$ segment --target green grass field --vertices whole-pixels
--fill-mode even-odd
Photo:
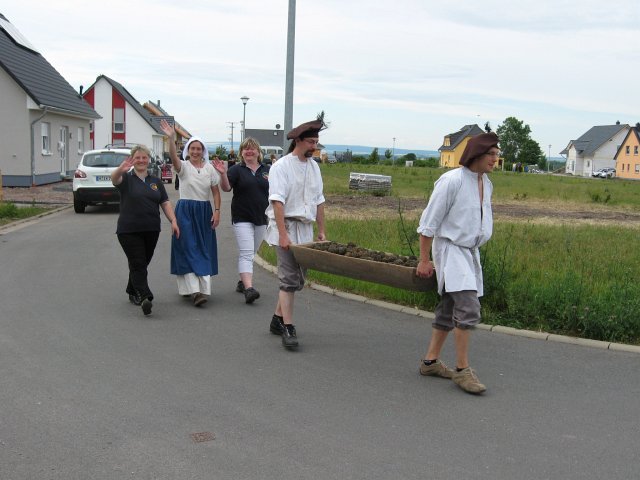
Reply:
[[[481,251],[485,283],[485,295],[482,300],[484,322],[601,340],[640,344],[640,296],[637,285],[640,274],[639,234],[637,229],[618,226],[539,225],[532,223],[496,221],[493,238]],[[518,194],[521,199],[553,203],[554,208],[569,204],[601,204],[602,208],[637,209],[640,203],[640,183],[630,181],[585,179],[540,175],[496,172],[490,175],[494,185],[494,201],[513,200]],[[367,248],[402,254],[418,253],[417,218],[401,218],[351,219],[332,219],[328,211],[327,238],[341,242],[352,242]],[[370,166],[337,164],[322,166],[326,194],[348,194],[348,176],[350,171],[393,175],[393,194],[402,198],[428,198],[434,182],[443,171],[438,169]],[[432,311],[438,300],[437,294],[411,292],[309,270],[309,279],[342,290]],[[276,263],[273,249],[262,246],[261,255],[272,263]],[[607,202],[593,200],[593,194],[599,192],[610,196]]]
[[[555,201],[565,203],[599,204],[624,208],[640,208],[640,182],[617,179],[596,179],[496,171],[489,175],[494,186],[494,201],[501,202],[516,200],[525,201]],[[363,165],[338,163],[332,165],[326,164],[321,166],[324,184],[325,194],[349,194],[348,184],[350,172],[382,174],[392,176],[392,190],[391,195],[403,198],[428,198],[433,188],[433,184],[444,171],[444,169],[371,165]]]

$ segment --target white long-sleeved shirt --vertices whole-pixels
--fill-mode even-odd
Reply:
[[[417,230],[419,234],[429,237],[433,237],[432,252],[437,279],[439,293],[469,290],[476,290],[479,297],[483,295],[483,279],[478,248],[487,242],[492,235],[493,225],[491,198],[493,187],[486,173],[482,175],[483,187],[483,200],[481,204],[478,183],[478,174],[464,167],[444,173],[435,183],[434,190],[427,206],[423,212]]]
[[[326,201],[323,195],[323,184],[320,169],[316,162],[312,159],[301,160],[293,154],[288,154],[277,161],[271,168],[269,172],[269,205],[265,212],[269,221],[265,235],[265,241],[271,245],[278,245],[279,237],[272,202],[277,200],[283,204],[285,217],[290,240],[294,244],[310,242],[313,240],[313,223],[316,219],[317,207]]]

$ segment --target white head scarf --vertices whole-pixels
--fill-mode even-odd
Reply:
[[[197,141],[201,143],[203,147],[203,159],[205,162],[209,162],[209,155],[208,150],[205,143],[204,142],[200,137],[192,136],[187,142],[183,150],[183,157],[186,161],[187,159],[189,146],[192,142]]]

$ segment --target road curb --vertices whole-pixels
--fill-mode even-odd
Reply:
[[[545,332],[525,330],[498,325],[480,324],[475,328],[490,332],[552,342],[570,344],[593,348],[640,354],[640,346],[623,344],[552,334]],[[308,282],[306,287],[325,293],[358,302],[364,303],[394,311],[422,317],[431,320],[435,318],[434,313],[418,309],[366,297],[348,292],[344,292],[324,285],[320,285],[313,282]],[[273,273],[277,273],[277,268],[256,255],[255,260],[256,264]]]

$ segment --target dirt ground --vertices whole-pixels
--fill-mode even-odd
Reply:
[[[3,187],[1,200],[5,202],[10,202],[24,204],[32,203],[38,205],[68,205],[73,204],[72,182],[58,182],[56,183],[33,187]]]
[[[631,211],[603,205],[573,204],[558,204],[527,200],[522,202],[514,201],[507,203],[493,203],[494,218],[498,220],[529,222],[543,224],[581,224],[604,225],[622,225],[634,228],[640,228],[640,212]],[[367,194],[354,194],[352,195],[327,195],[327,218],[370,218],[374,216],[392,218],[398,216],[398,198],[388,196],[380,197]],[[72,205],[72,182],[60,182],[52,184],[27,188],[14,188],[6,187],[2,189],[3,202],[28,203],[51,205]],[[400,207],[406,218],[417,218],[425,207],[425,201],[421,199],[400,199]]]
[[[640,213],[598,205],[560,204],[529,201],[526,202],[493,203],[494,218],[498,220],[513,221],[521,221],[544,224],[582,224],[605,225],[624,225],[640,229]],[[355,195],[337,195],[327,196],[327,218],[369,218],[373,215],[389,217],[394,217],[398,215],[398,210],[400,207],[406,218],[415,218],[419,216],[426,205],[423,199],[401,199],[399,204],[398,199],[394,197],[380,197],[369,195],[359,194]]]

